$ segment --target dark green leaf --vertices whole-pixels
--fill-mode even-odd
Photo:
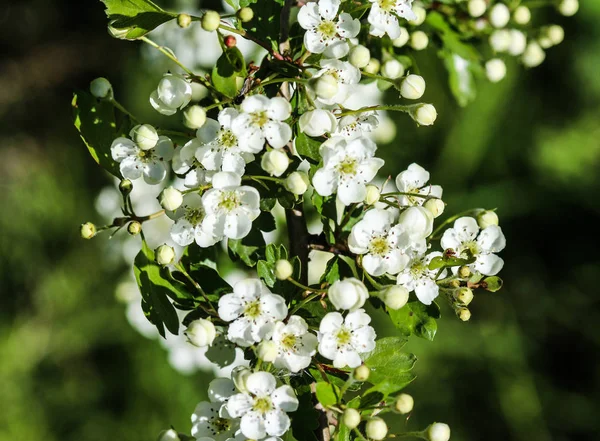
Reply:
[[[176,17],[175,15],[165,11],[149,0],[100,0],[106,5],[106,13],[110,21],[109,25],[117,31],[112,34],[118,38],[134,40],[143,36],[162,24]]]
[[[312,162],[316,163],[320,163],[321,157],[319,150],[322,142],[309,137],[303,133],[299,133],[295,140],[295,145],[297,153],[304,158]]]
[[[211,76],[213,84],[218,91],[224,95],[230,98],[236,97],[243,81],[247,73],[244,58],[240,51],[236,46],[231,48],[227,48],[219,58],[215,66],[212,71]]]
[[[299,405],[298,410],[291,414],[291,430],[295,439],[301,441],[318,441],[315,435],[315,431],[319,425],[319,415],[314,406],[312,399],[312,395],[309,389],[303,388],[305,389],[298,390],[298,395]]]
[[[434,302],[430,305],[425,305],[416,299],[412,299],[402,308],[397,310],[387,309],[392,321],[405,337],[413,335],[429,340],[433,340],[437,331],[437,323],[435,319],[440,318],[440,311],[438,305]]]
[[[257,272],[259,277],[264,280],[265,284],[271,288],[274,286],[277,281],[275,274],[275,268],[274,264],[269,263],[263,260],[259,260],[257,266]]]
[[[259,229],[253,229],[245,238],[237,240],[231,239],[228,240],[228,246],[230,251],[230,255],[233,259],[240,258],[248,267],[253,267],[257,264],[258,260],[264,256],[265,241]]]
[[[359,408],[363,408],[373,406],[377,404],[383,400],[385,395],[381,392],[377,391],[373,391],[373,392],[366,393],[362,396],[359,404]]]

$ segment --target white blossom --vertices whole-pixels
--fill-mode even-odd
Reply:
[[[320,63],[322,69],[316,73],[311,81],[319,81],[320,78],[325,78],[332,77],[335,81],[336,85],[335,89],[332,89],[331,93],[326,95],[320,94],[316,96],[317,100],[323,104],[328,105],[341,104],[347,99],[355,89],[360,80],[361,76],[360,71],[350,63],[346,61],[342,61],[335,59],[322,59]]]
[[[245,279],[235,284],[232,293],[224,295],[219,299],[218,310],[219,317],[227,322],[233,322],[229,325],[227,338],[240,346],[249,346],[271,336],[276,322],[285,319],[288,310],[284,300],[281,296],[272,293],[260,279]]]
[[[347,366],[353,368],[361,365],[362,361],[359,354],[371,351],[375,348],[375,342],[376,334],[373,328],[369,324],[371,320],[370,316],[361,309],[348,313],[345,319],[339,312],[332,312],[325,315],[320,323],[319,334],[319,344],[318,351],[324,357],[333,361],[333,366],[337,368],[343,368]]]
[[[158,85],[157,90],[153,91],[150,97],[150,104],[160,113],[166,115],[171,115],[176,114],[177,110],[182,109],[188,105],[192,97],[192,88],[190,83],[183,76],[169,73],[164,75]]]
[[[276,368],[283,368],[295,373],[309,366],[313,355],[316,353],[316,349],[318,342],[316,335],[309,332],[308,325],[302,317],[294,315],[288,319],[287,323],[279,322],[274,325],[272,340],[275,344],[277,354],[273,363]]]
[[[319,54],[323,53],[326,58],[341,58],[347,55],[349,51],[348,39],[356,37],[360,30],[360,21],[357,19],[353,19],[351,15],[347,13],[341,13],[337,18],[340,0],[321,0],[317,3],[308,3],[301,7],[298,16],[298,22],[302,28],[306,30],[304,34],[304,44],[307,50],[313,53]]]
[[[260,153],[266,141],[274,148],[279,149],[285,146],[292,138],[292,131],[289,125],[283,122],[291,116],[291,105],[287,100],[281,97],[268,98],[262,95],[253,95],[244,99],[241,105],[241,113],[231,123],[231,130],[238,139],[238,144],[242,151],[253,153]]]
[[[337,130],[332,134],[335,136],[341,136],[350,139],[358,138],[374,131],[379,126],[379,120],[377,117],[375,112],[365,112],[357,115],[347,115],[341,118],[339,121]]]
[[[443,191],[441,186],[437,185],[426,185],[431,175],[424,168],[415,163],[411,163],[407,169],[397,175],[395,182],[399,192],[417,194],[421,195],[426,197],[412,196],[408,195],[399,195],[399,203],[404,206],[423,205],[427,197],[431,197],[441,199]]]
[[[299,127],[300,131],[311,137],[317,137],[322,136],[327,133],[331,133],[335,130],[337,123],[335,116],[330,111],[322,109],[316,109],[309,111],[302,114],[299,119]]]
[[[213,235],[208,225],[205,224],[206,212],[200,195],[196,193],[189,193],[184,195],[182,203],[174,213],[167,212],[167,214],[175,220],[170,233],[174,242],[181,246],[187,246],[195,241],[200,247],[208,247],[217,243],[220,238]]]
[[[241,177],[231,172],[219,172],[213,176],[212,181],[213,188],[205,192],[202,197],[203,203],[206,210],[205,226],[215,236],[220,238],[241,239],[249,233],[252,227],[252,223],[260,214],[260,195],[255,188],[248,186],[241,186]]]
[[[505,238],[500,227],[496,225],[489,225],[485,229],[480,230],[477,220],[471,217],[461,217],[455,221],[453,227],[446,230],[441,239],[441,246],[445,249],[453,249],[459,258],[464,258],[472,256],[476,259],[474,263],[469,265],[472,269],[489,276],[498,274],[502,268],[504,263],[503,259],[494,254],[503,250],[506,244]]]
[[[172,170],[178,175],[184,176],[184,186],[188,188],[197,188],[209,182],[214,172],[207,171],[201,163],[196,158],[196,152],[201,146],[200,141],[196,138],[189,141],[184,146],[178,146],[175,150],[172,162]]]
[[[329,287],[327,297],[336,309],[341,309],[353,311],[363,307],[369,296],[366,286],[359,280],[355,278],[347,278],[343,280],[337,280]]]
[[[237,418],[241,417],[240,430],[247,439],[260,440],[268,436],[281,436],[290,428],[290,420],[286,412],[293,412],[297,410],[299,403],[292,388],[287,385],[276,387],[276,379],[272,374],[265,372],[255,372],[246,379],[246,392],[240,393],[231,397],[227,403],[227,409],[230,415]]]
[[[419,301],[426,305],[430,305],[439,294],[439,288],[434,279],[440,270],[430,270],[428,266],[431,260],[435,257],[442,256],[441,252],[433,252],[425,256],[415,254],[407,266],[398,276],[397,283],[403,286],[409,291],[414,291]],[[447,271],[443,270],[439,277],[441,279],[445,277]]]
[[[196,407],[191,419],[193,424],[191,432],[194,437],[198,439],[205,437],[211,438],[215,441],[226,441],[234,437],[239,428],[239,420],[232,419],[226,409],[226,404],[230,397],[236,394],[236,389],[233,382],[229,379],[225,378],[217,378],[210,382],[208,391],[209,401],[200,402]]]
[[[138,146],[135,142],[127,138],[121,137],[114,140],[111,146],[111,154],[113,159],[118,162],[121,173],[124,177],[132,180],[137,179],[143,176],[145,182],[152,185],[157,184],[164,180],[167,174],[167,162],[173,157],[174,149],[173,144],[170,139],[164,136],[160,136],[156,145],[152,148],[144,150]]]
[[[398,16],[407,20],[416,20],[417,16],[412,9],[412,0],[369,0],[372,4],[369,14],[368,19],[370,26],[370,34],[375,36],[382,37],[387,33],[389,37],[393,40],[400,36],[400,26],[398,20]]]
[[[374,142],[367,138],[361,137],[351,140],[347,140],[341,137],[332,137],[321,145],[320,153],[323,158],[323,167],[316,172],[313,178],[313,185],[318,194],[322,196],[328,196],[336,192],[339,199],[344,205],[363,201],[366,195],[366,186],[375,176],[384,163],[382,159],[374,157],[376,146]]]

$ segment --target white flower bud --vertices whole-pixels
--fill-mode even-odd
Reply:
[[[363,68],[367,66],[371,58],[370,56],[370,52],[368,48],[362,45],[357,45],[352,48],[349,53],[348,57],[348,61],[354,66],[358,68]]]
[[[190,323],[188,327],[184,333],[190,343],[198,347],[204,347],[212,345],[213,342],[216,337],[216,331],[215,327],[211,321],[204,319],[198,319]]]
[[[387,435],[388,429],[387,425],[383,419],[376,417],[370,419],[367,423],[365,428],[367,437],[375,441],[380,441],[384,439]]]
[[[403,65],[396,59],[392,59],[385,62],[382,66],[381,70],[381,74],[386,77],[391,79],[395,79],[400,77],[404,75],[405,70]]]
[[[529,8],[526,6],[522,5],[517,7],[513,13],[513,18],[516,23],[520,25],[525,25],[529,23],[531,19],[531,12]]]
[[[155,128],[148,124],[144,124],[135,126],[130,132],[130,136],[135,143],[143,150],[149,150],[155,147],[159,140],[159,136]]]
[[[173,429],[169,429],[160,433],[158,440],[159,441],[180,441],[180,439],[177,432]]]
[[[252,9],[248,7],[244,7],[242,8],[236,12],[236,15],[239,20],[243,22],[248,22],[252,20],[254,16],[254,13]]]
[[[120,192],[125,196],[129,195],[131,193],[133,189],[133,185],[131,180],[127,179],[122,179],[124,180],[121,180],[118,187]]]
[[[506,75],[507,70],[506,65],[503,60],[496,58],[490,60],[486,62],[485,67],[486,71],[486,75],[489,81],[496,83],[502,80]]]
[[[81,225],[80,230],[81,237],[84,239],[90,239],[94,237],[96,235],[97,231],[96,227],[92,222],[88,222]]]
[[[511,44],[511,35],[509,31],[505,29],[500,30],[493,31],[490,36],[489,43],[493,50],[497,52],[504,52],[508,50]]]
[[[546,55],[544,51],[538,43],[534,42],[530,42],[527,46],[522,56],[522,61],[525,66],[531,68],[539,66],[545,59]]]
[[[403,27],[400,27],[400,33],[399,37],[398,37],[392,41],[393,46],[399,48],[404,47],[408,42],[410,38],[410,35],[407,29]]]
[[[468,8],[469,15],[474,18],[476,18],[480,17],[486,12],[487,8],[487,4],[485,0],[469,0],[467,8]]]
[[[430,104],[422,104],[417,106],[409,112],[410,115],[417,124],[423,126],[428,126],[433,125],[437,118],[437,112],[434,106]]]
[[[257,354],[258,358],[266,362],[272,363],[276,359],[278,355],[278,351],[277,344],[272,341],[262,341],[257,348]]]
[[[365,72],[372,74],[376,74],[378,73],[381,66],[381,64],[379,60],[374,58],[371,58],[369,62],[365,68],[364,69]]]
[[[527,44],[527,38],[525,34],[521,31],[515,29],[509,30],[510,38],[510,43],[508,49],[508,53],[513,56],[518,56],[524,53]]]
[[[264,154],[261,161],[261,165],[262,169],[268,173],[273,176],[279,177],[286,171],[288,167],[290,162],[288,157],[284,151],[274,149],[269,151]]]
[[[577,13],[577,12],[579,8],[579,4],[578,0],[562,0],[558,7],[558,11],[564,16],[572,16]]]
[[[289,261],[284,259],[279,259],[275,264],[275,275],[277,279],[281,280],[285,280],[292,276],[293,272],[293,266]]]
[[[491,8],[489,16],[489,20],[493,27],[498,28],[503,28],[507,25],[510,20],[510,10],[505,4],[501,3],[497,3]]]
[[[407,414],[412,411],[414,405],[414,401],[413,397],[404,393],[397,396],[394,406],[396,411],[401,414]]]
[[[380,117],[379,124],[372,133],[374,138],[374,141],[378,144],[386,144],[390,143],[395,140],[397,130],[395,122],[391,118],[387,117]]]
[[[431,212],[434,218],[438,217],[444,212],[445,206],[444,202],[440,199],[435,198],[433,199],[429,199],[423,204],[424,208],[425,208]]]
[[[232,370],[231,378],[234,384],[239,391],[243,393],[247,392],[246,384],[247,378],[254,372],[246,366],[237,366]]]
[[[432,423],[427,430],[427,434],[429,441],[448,441],[450,438],[450,428],[447,424],[443,423]]]
[[[175,258],[175,252],[173,247],[163,244],[157,248],[155,254],[156,262],[160,265],[166,266],[172,264]]]
[[[207,116],[204,108],[198,105],[194,105],[186,108],[183,113],[184,119],[184,123],[188,128],[193,129],[197,129],[201,127],[205,124]]]
[[[333,132],[337,126],[337,121],[333,113],[328,110],[319,109],[315,109],[302,114],[299,119],[299,125],[300,131],[311,137],[316,137],[323,136],[324,134]]]
[[[183,201],[183,197],[182,193],[178,190],[171,186],[162,190],[158,197],[159,202],[162,208],[168,211],[173,211],[180,207]]]
[[[218,29],[220,25],[220,16],[218,12],[210,10],[208,9],[202,17],[201,21],[201,25],[204,30],[210,32],[214,31]]]
[[[188,14],[182,13],[177,16],[177,23],[180,28],[184,29],[189,27],[192,21],[192,17]]]
[[[470,304],[474,297],[473,292],[470,288],[466,287],[461,287],[456,293],[456,300],[461,304],[465,306],[467,306]]]
[[[329,300],[336,309],[341,309],[353,311],[362,307],[369,296],[368,291],[364,284],[359,280],[355,278],[347,278],[343,280],[338,280],[331,285],[328,291],[328,296]]]
[[[561,26],[557,25],[550,25],[546,30],[546,34],[547,38],[551,41],[552,45],[557,45],[563,42],[565,35],[564,29]]]
[[[458,274],[460,278],[465,279],[470,277],[472,273],[470,268],[468,266],[464,265],[465,266],[461,266],[458,270]]]
[[[407,289],[400,285],[391,285],[379,293],[379,297],[385,304],[389,309],[397,310],[405,306],[407,302],[409,297],[409,293]]]
[[[421,6],[417,5],[413,5],[412,10],[415,14],[417,18],[415,20],[411,20],[408,22],[412,25],[417,26],[423,24],[426,19],[427,13],[425,9]]]
[[[308,175],[304,172],[300,171],[296,171],[289,174],[284,183],[285,188],[290,192],[296,195],[301,195],[305,193],[308,189],[310,182]]]
[[[127,228],[127,230],[130,235],[134,236],[138,234],[142,231],[142,226],[140,222],[136,221],[131,221],[133,222],[130,222]]]
[[[484,229],[492,225],[496,226],[499,224],[499,220],[498,216],[495,211],[487,210],[477,215],[477,221],[480,228]]]
[[[424,78],[418,75],[414,74],[410,74],[401,82],[400,89],[400,93],[403,98],[414,100],[418,99],[422,97],[424,93],[426,88],[426,84]]]
[[[351,429],[357,428],[360,423],[361,417],[359,411],[353,408],[347,408],[344,412],[342,416],[342,420],[345,426]]]
[[[380,191],[378,187],[374,185],[367,185],[366,188],[367,191],[366,194],[364,201],[367,205],[373,205],[379,201],[380,197]]]
[[[366,382],[370,375],[370,369],[364,364],[359,366],[354,369],[353,376],[354,380],[358,381],[359,382]]]
[[[337,79],[330,74],[325,74],[315,78],[311,79],[309,83],[312,88],[317,96],[322,99],[327,100],[333,98],[338,92],[339,87]]]
[[[455,311],[457,316],[460,320],[465,322],[470,320],[471,314],[470,310],[467,308],[461,307],[463,308],[459,308]]]
[[[111,83],[105,78],[100,77],[93,80],[90,84],[90,91],[93,96],[100,99],[110,99],[113,95],[113,91]]]
[[[411,34],[410,39],[410,45],[413,49],[418,51],[423,50],[427,48],[429,43],[429,38],[425,32],[421,31],[416,31]]]

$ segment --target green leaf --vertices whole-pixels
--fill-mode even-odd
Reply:
[[[90,93],[79,91],[75,93],[72,101],[74,124],[94,160],[102,167],[116,177],[121,178],[119,166],[112,158],[110,149],[113,141],[118,137],[124,135],[116,127],[123,127],[123,130],[128,131],[129,127],[129,119],[121,115],[121,120],[118,126],[115,117],[115,110],[110,102],[95,99]]]
[[[495,292],[499,291],[502,287],[503,283],[502,279],[496,276],[490,276],[492,277],[487,277],[483,280],[483,284],[482,285],[486,290],[491,292]]]
[[[368,381],[375,386],[366,392],[368,393],[381,392],[384,396],[399,391],[414,379],[415,375],[410,372],[413,368],[417,357],[413,354],[400,352],[400,350],[408,340],[406,338],[398,337],[387,337],[376,341],[376,349],[363,361],[372,370]]]
[[[303,133],[299,133],[295,140],[295,145],[297,153],[304,158],[310,161],[316,163],[320,163],[321,157],[319,150],[322,142],[309,137]]]
[[[295,439],[301,441],[318,441],[315,435],[315,431],[319,425],[319,415],[312,401],[312,395],[309,388],[303,388],[298,391],[298,395],[299,405],[298,410],[291,414],[291,430]]]
[[[257,3],[258,0],[226,0],[226,1],[230,6],[236,10],[240,9],[240,8],[249,6],[250,4]]]
[[[228,245],[230,252],[230,257],[233,259],[241,259],[248,267],[254,267],[257,263],[264,255],[265,241],[259,229],[253,229],[245,238],[237,240],[231,239],[228,240]]]
[[[400,372],[395,376],[393,381],[389,380],[385,380],[380,382],[366,391],[365,390],[365,395],[373,393],[380,393],[384,395],[384,399],[390,395],[394,395],[405,387],[413,381],[417,376],[411,371],[408,372]]]
[[[213,84],[218,91],[227,97],[232,98],[236,97],[240,88],[243,79],[247,74],[244,57],[236,46],[231,48],[227,48],[219,58],[215,66],[212,71],[211,76]]]
[[[436,256],[429,262],[428,268],[431,270],[439,269],[445,267],[451,267],[467,265],[476,261],[474,257],[467,259],[460,258],[454,257]]]
[[[384,399],[384,393],[377,391],[371,391],[373,392],[366,393],[362,396],[359,404],[359,408],[363,408],[376,405]]]
[[[333,405],[337,404],[340,391],[335,385],[325,382],[316,382],[316,395],[319,402],[326,408]]]
[[[106,13],[110,21],[109,25],[117,31],[111,33],[118,38],[132,40],[140,38],[157,27],[177,16],[167,12],[154,3],[149,0],[100,0],[106,5]]]
[[[269,263],[263,260],[259,260],[257,266],[257,272],[259,277],[264,280],[265,284],[271,288],[274,286],[277,281],[275,274],[275,268],[274,264]]]
[[[270,42],[272,49],[278,52],[280,25],[281,6],[276,0],[261,0],[252,7],[254,14],[254,19],[245,24],[245,28],[251,33],[258,36],[263,40]]]
[[[388,313],[392,321],[405,337],[413,335],[432,341],[437,331],[437,323],[435,319],[440,318],[440,311],[438,305],[434,302],[430,305],[423,305],[420,301],[413,299],[400,309],[396,310],[388,309]]]

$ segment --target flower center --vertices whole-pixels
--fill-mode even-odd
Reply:
[[[238,146],[237,145],[237,138],[230,129],[222,129],[218,139],[218,143],[224,148],[227,149]]]
[[[268,397],[263,397],[261,398],[256,398],[254,402],[253,409],[253,410],[263,414],[267,412],[273,408],[272,403],[270,398]]]
[[[287,350],[294,349],[297,339],[295,335],[291,334],[285,334],[281,340],[281,344],[284,349]]]
[[[195,226],[201,223],[204,218],[204,210],[200,208],[187,208],[184,217],[189,223]]]
[[[338,345],[338,346],[342,346],[346,345],[350,343],[352,334],[351,333],[347,328],[343,327],[338,331],[336,337]]]
[[[396,6],[396,0],[379,0],[379,5],[381,8],[382,9],[389,12]]]
[[[152,150],[145,150],[139,149],[138,153],[137,154],[138,158],[143,162],[150,162],[154,157]]]
[[[469,241],[461,243],[461,245],[456,251],[459,257],[464,258],[469,258],[474,256],[480,253],[478,244],[474,241]]]
[[[237,208],[241,205],[237,192],[233,191],[222,191],[220,201],[218,205],[220,208],[227,212],[230,212]]]
[[[268,115],[267,117],[266,111],[259,111],[251,113],[252,119],[252,124],[256,125],[262,128],[269,120]]]
[[[231,428],[231,421],[228,419],[218,417],[220,418],[216,418],[212,421],[212,425],[216,430],[216,431],[220,433],[229,431]]]
[[[258,318],[259,317],[261,313],[261,308],[259,299],[254,301],[247,304],[244,311],[244,315],[248,318],[253,320]]]
[[[380,255],[380,256],[385,255],[390,251],[390,247],[386,238],[382,236],[372,239],[369,245],[370,251],[371,254]]]
[[[421,277],[426,270],[427,268],[424,261],[422,260],[417,260],[411,265],[410,272],[411,276],[415,279],[417,279]]]
[[[322,21],[317,27],[317,31],[324,37],[327,39],[330,39],[336,36],[337,30],[336,24],[334,22],[330,21]]]
[[[345,158],[338,166],[338,172],[344,175],[356,175],[357,171],[358,165],[356,160],[351,158]]]

